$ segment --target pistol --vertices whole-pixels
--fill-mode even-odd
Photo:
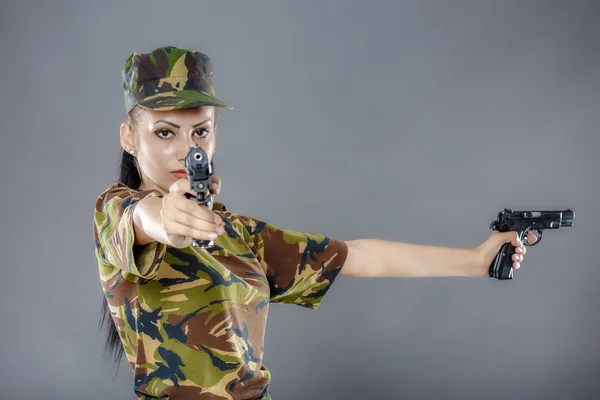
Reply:
[[[489,228],[498,232],[514,231],[518,232],[519,238],[525,246],[533,246],[539,243],[542,239],[543,231],[547,229],[557,229],[563,227],[572,227],[575,219],[575,215],[574,211],[570,209],[554,211],[515,211],[505,208],[504,211],[499,212],[496,220],[492,221]],[[515,247],[510,243],[505,243],[496,256],[489,269],[489,274],[490,278],[501,280],[513,279],[512,257],[515,252]],[[532,231],[536,237],[536,241],[530,243],[527,236]]]
[[[212,211],[213,204],[212,197],[210,194],[210,186],[213,173],[213,164],[208,162],[208,157],[204,150],[199,146],[191,147],[185,159],[185,166],[191,190],[197,192],[196,201],[202,204]],[[215,244],[213,240],[193,240],[192,245],[196,248],[206,248],[211,247]],[[192,198],[192,195],[186,194],[186,198]]]

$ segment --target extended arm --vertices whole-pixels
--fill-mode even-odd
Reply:
[[[135,234],[135,245],[144,245],[153,241],[157,241],[163,243],[169,243],[166,239],[166,234],[160,213],[162,205],[162,198],[154,197],[146,197],[137,204],[133,214],[133,222]]]
[[[476,276],[481,269],[481,260],[477,252],[471,249],[459,249],[443,247],[427,246],[373,239],[361,239],[346,242],[348,246],[348,255],[345,263],[340,272],[341,276],[364,277],[427,277]]]
[[[488,276],[488,269],[504,243],[511,243],[515,248],[515,253],[512,257],[513,268],[518,269],[526,252],[526,248],[516,232],[494,232],[480,245],[471,249],[466,249],[419,245],[373,239],[364,239],[347,241],[348,249],[348,255],[340,275],[359,277],[483,277]],[[535,236],[530,232],[528,238],[531,243],[535,240]]]

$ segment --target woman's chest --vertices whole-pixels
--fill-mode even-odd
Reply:
[[[147,294],[152,293],[152,305],[148,304],[152,308],[160,306],[164,308],[182,307],[187,308],[193,308],[200,304],[206,305],[213,302],[224,301],[240,304],[261,303],[269,300],[270,294],[269,284],[261,265],[251,254],[236,254],[224,249],[212,251],[197,250],[190,248],[179,249],[175,248],[168,248],[158,272],[154,278],[141,284],[143,287],[141,291]]]

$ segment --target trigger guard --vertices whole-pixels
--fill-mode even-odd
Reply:
[[[541,241],[543,233],[544,232],[537,229],[533,229],[529,226],[523,233],[523,244],[526,246],[533,246],[537,244]],[[532,231],[536,232],[535,234],[537,238],[536,242],[530,243],[528,240],[528,233],[532,232]]]

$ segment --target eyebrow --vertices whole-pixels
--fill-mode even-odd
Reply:
[[[152,125],[155,125],[161,122],[165,123],[179,129],[180,127],[180,126],[174,123],[162,119],[157,121]],[[206,123],[211,121],[210,119],[206,119],[206,120],[201,122],[191,126],[193,127],[191,128],[195,128]]]

